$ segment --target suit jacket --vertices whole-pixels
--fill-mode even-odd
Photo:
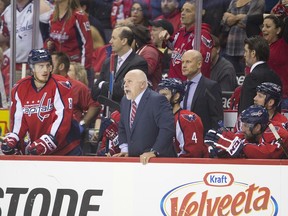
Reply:
[[[114,72],[114,77],[113,92],[112,99],[117,102],[120,102],[124,94],[124,92],[122,88],[123,80],[127,72],[133,69],[139,69],[143,71],[147,74],[148,72],[148,66],[146,60],[142,57],[138,55],[133,51],[123,63],[117,72]],[[107,97],[108,95],[110,80],[110,56],[109,58],[105,60],[101,69],[100,76],[100,77],[96,82],[92,89],[92,98],[97,101],[98,95],[102,95]],[[114,70],[116,70],[117,58],[119,57],[115,56],[114,62],[115,62],[114,66]],[[98,85],[101,81],[105,81],[100,89]]]
[[[254,104],[254,98],[256,95],[256,87],[262,83],[265,82],[271,82],[279,85],[282,86],[282,83],[279,77],[274,71],[270,69],[267,63],[263,63],[256,66],[251,73],[246,76],[242,86],[240,97],[239,105],[238,109],[238,113],[240,113],[244,110],[250,106]]]
[[[222,94],[220,86],[216,81],[211,80],[207,78],[202,75],[194,93],[193,100],[191,106],[191,111],[195,113],[201,118],[204,128],[204,136],[208,130],[213,128],[214,129],[220,128],[219,127],[218,122],[223,120],[223,115]]]
[[[176,153],[173,144],[173,138],[175,135],[175,131],[174,118],[171,106],[165,96],[159,94],[148,88],[147,87],[138,105],[134,121],[131,130],[130,127],[130,117],[131,101],[124,97],[121,102],[121,117],[119,125],[119,144],[128,143],[128,152],[129,156],[134,157],[139,156],[145,152],[149,152],[152,149],[158,152],[160,157],[176,157]]]

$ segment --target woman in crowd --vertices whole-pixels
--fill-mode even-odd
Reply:
[[[132,45],[137,54],[141,56],[147,61],[148,65],[148,74],[147,78],[151,83],[153,89],[156,90],[159,82],[161,81],[162,77],[162,63],[163,53],[156,48],[151,42],[151,38],[150,33],[148,28],[142,25],[134,25],[136,26],[131,26],[131,28],[134,34],[135,41]]]
[[[77,80],[81,82],[87,86],[88,86],[87,72],[84,66],[77,62],[70,62],[70,67],[68,72],[68,76],[72,79],[73,79]]]
[[[90,26],[87,15],[81,8],[78,0],[54,0],[55,7],[54,11],[51,16],[49,24],[50,26],[49,37],[46,41],[46,45],[49,51],[60,51],[65,52],[69,56],[71,61],[79,62],[84,65],[87,72],[88,79],[89,85],[93,86],[94,74],[91,68],[93,45],[91,33]]]
[[[247,22],[247,36],[262,34],[263,38],[265,38],[269,44],[270,48],[270,56],[268,62],[269,67],[275,71],[281,79],[283,86],[283,92],[282,109],[288,109],[288,63],[287,59],[288,53],[288,20],[286,12],[281,10],[281,11],[274,10],[273,13],[267,16],[259,15],[248,17]],[[260,24],[262,24],[262,28],[259,28]]]

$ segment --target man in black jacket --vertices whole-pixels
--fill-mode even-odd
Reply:
[[[244,56],[246,64],[250,69],[250,73],[246,76],[241,90],[238,112],[239,113],[246,109],[250,106],[254,104],[254,98],[256,94],[256,87],[264,82],[271,82],[276,84],[282,87],[281,81],[278,75],[268,67],[267,62],[269,58],[270,49],[268,43],[263,37],[259,36],[255,36],[245,39],[244,44]]]
[[[122,87],[123,79],[127,72],[133,69],[139,69],[143,71],[147,74],[148,70],[148,66],[146,60],[134,52],[131,47],[133,40],[134,40],[133,33],[129,27],[124,26],[118,27],[113,30],[110,42],[113,52],[117,55],[112,55],[107,59],[105,61],[103,65],[100,73],[100,77],[94,85],[92,89],[92,96],[95,101],[99,95],[108,96],[108,91],[112,92],[112,99],[116,101],[116,102],[120,102],[124,94]],[[113,82],[113,90],[108,88]],[[115,73],[111,77],[111,69]]]

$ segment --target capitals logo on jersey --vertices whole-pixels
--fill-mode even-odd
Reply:
[[[189,122],[195,121],[196,119],[196,115],[194,114],[183,114],[180,116],[184,117],[182,118]]]
[[[59,81],[59,85],[60,84],[64,87],[68,89],[71,89],[72,86],[70,82],[68,81]]]
[[[40,100],[35,102],[33,101],[27,101],[27,105],[26,103],[23,108],[23,113],[28,115],[29,116],[36,114],[39,120],[42,122],[51,115],[49,114],[54,108],[51,98],[46,98],[47,94],[47,92],[45,92]],[[46,101],[46,104],[43,103]]]

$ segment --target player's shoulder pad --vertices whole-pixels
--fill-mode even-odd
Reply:
[[[14,88],[23,84],[27,82],[30,82],[31,83],[32,78],[33,80],[32,76],[28,76],[26,77],[21,79],[16,82],[13,86],[13,88]]]

